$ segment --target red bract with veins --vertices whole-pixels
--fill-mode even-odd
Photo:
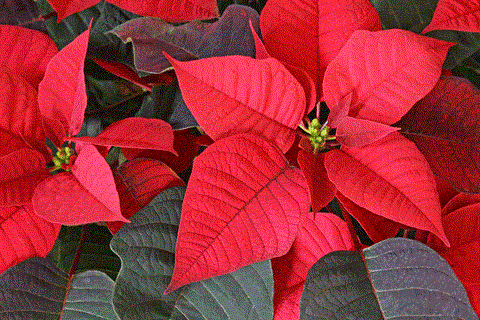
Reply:
[[[245,265],[283,255],[288,245],[271,247],[268,236],[277,241],[295,238],[297,222],[279,232],[271,222],[294,214],[301,217],[306,214],[305,204],[312,204],[315,212],[332,200],[337,190],[347,200],[362,210],[358,220],[371,214],[391,224],[390,231],[374,236],[378,240],[403,226],[430,231],[448,245],[441,221],[441,210],[434,176],[428,162],[414,144],[398,133],[399,128],[391,127],[434,87],[440,76],[447,52],[453,43],[433,39],[402,30],[380,30],[380,21],[369,1],[338,1],[335,6],[309,1],[311,12],[293,1],[270,0],[261,14],[261,26],[267,49],[257,40],[258,59],[235,56],[203,59],[187,62],[181,62],[167,56],[175,69],[185,102],[200,125],[215,141],[194,163],[192,177],[187,187],[177,245],[175,270],[167,292],[191,282],[234,271]],[[298,161],[304,174],[291,179],[297,186],[285,185],[277,181],[290,166],[278,158],[278,173],[265,173],[270,158],[280,151],[284,153],[291,147],[299,124],[308,135],[307,145],[303,139]],[[309,77],[331,111],[327,122],[322,124],[316,119],[307,122],[307,128],[301,121],[307,107],[307,99],[313,96]],[[265,237],[244,234],[241,241],[238,234],[252,228]],[[254,203],[261,214],[258,218],[246,213]],[[220,156],[225,163],[236,162],[234,167],[224,168],[218,163]],[[248,250],[236,259],[238,248],[258,248],[252,252]],[[256,150],[271,148],[273,154],[261,156]],[[258,187],[251,185],[254,177],[265,177]],[[284,197],[293,201],[288,207],[280,204]],[[299,192],[298,186],[308,186],[310,193]],[[200,227],[201,221],[209,221],[210,228]],[[276,312],[275,319],[287,319]],[[278,18],[287,12],[287,21]],[[278,208],[273,214],[268,211],[273,206]],[[269,186],[282,185],[282,191]],[[246,137],[252,144],[243,144]],[[252,194],[244,198],[238,194]]]
[[[15,245],[14,249],[2,250],[0,272],[32,256],[45,256],[52,248],[58,235],[61,224],[74,225],[102,221],[129,221],[122,215],[118,193],[110,167],[94,145],[105,147],[118,146],[132,148],[164,150],[176,154],[173,148],[173,132],[169,124],[157,119],[127,118],[107,128],[96,138],[73,138],[80,131],[87,102],[83,66],[88,44],[90,28],[59,52],[49,38],[36,31],[16,27],[0,26],[3,43],[12,44],[9,50],[2,50],[3,57],[0,69],[1,92],[3,99],[0,111],[0,168],[0,226],[6,235],[0,243],[1,248],[20,239],[33,245],[29,246]],[[56,145],[57,149],[54,156],[44,143],[47,137]],[[20,225],[19,221],[29,221],[29,224]],[[75,147],[66,141],[76,141]]]

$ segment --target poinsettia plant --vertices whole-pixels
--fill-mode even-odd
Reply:
[[[480,2],[449,0],[392,3],[380,0],[211,1],[136,1],[10,1],[1,14],[13,17],[0,26],[0,75],[1,87],[0,132],[0,312],[7,319],[375,319],[432,317],[444,319],[479,319],[480,295],[478,276],[480,245],[480,80]]]

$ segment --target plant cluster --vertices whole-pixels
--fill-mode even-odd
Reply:
[[[0,279],[0,319],[386,319],[477,319],[480,312],[480,68],[480,1],[453,0],[402,1],[374,0],[273,0],[263,1],[193,0],[149,1],[9,0],[0,11]]]

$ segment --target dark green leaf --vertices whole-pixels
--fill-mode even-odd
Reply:
[[[34,0],[2,0],[0,3],[0,24],[8,25],[12,25],[24,27],[41,31],[46,33],[47,32],[45,24],[36,5]]]
[[[76,269],[76,273],[94,269],[104,272],[109,275],[114,280],[120,268],[120,260],[110,249],[109,244],[112,236],[108,229],[94,224],[88,225],[88,234]],[[56,266],[65,272],[69,272],[70,268],[75,256],[80,240],[82,226],[63,226],[55,244],[49,255]]]
[[[363,257],[359,252],[339,251],[328,254],[315,263],[308,273],[300,305],[300,319],[353,319],[357,320],[394,319],[479,319],[470,304],[465,290],[446,261],[430,248],[420,242],[404,238],[390,238],[363,250]]]
[[[222,14],[229,5],[236,4],[241,5],[248,6],[254,9],[259,13],[261,12],[267,1],[268,0],[217,0],[217,4],[219,9],[219,12]]]
[[[161,193],[148,205],[132,217],[130,224],[126,224],[113,236],[111,247],[122,258],[122,267],[116,282],[114,297],[115,309],[122,319],[194,319],[198,320],[207,319],[273,319],[273,277],[269,261],[251,265],[232,273],[191,284],[183,287],[166,296],[162,295],[170,280],[174,266],[176,236],[180,220],[181,206],[186,188],[170,188]]]
[[[424,0],[426,1],[408,0],[399,1],[395,0],[371,0],[372,4],[379,13],[381,20],[383,29],[402,29],[411,31],[419,34],[430,22],[438,2],[438,0]]]
[[[466,32],[455,31],[449,30],[436,30],[427,33],[426,35],[433,38],[446,41],[453,42],[457,43],[457,45],[453,46],[449,51],[446,59],[444,63],[443,68],[447,69],[451,69],[461,64],[463,60],[469,57],[473,54],[480,49],[480,33]]]
[[[113,309],[112,300],[114,282],[105,274],[98,271],[88,271],[75,275],[70,279],[68,274],[57,268],[49,258],[34,257],[19,264],[5,271],[0,277],[0,312],[2,320],[29,320],[33,319],[50,320],[97,320],[101,319],[112,320],[119,319]]]

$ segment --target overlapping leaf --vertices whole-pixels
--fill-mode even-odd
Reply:
[[[55,137],[51,137],[57,143],[67,135],[75,135],[80,131],[83,121],[87,100],[84,75],[84,61],[86,54],[90,30],[90,26],[89,29],[83,33],[51,59],[47,66],[45,76],[39,86],[38,93],[38,101],[41,113],[46,119],[48,124],[55,133]]]
[[[361,253],[340,251],[331,253],[320,259],[310,270],[307,276],[300,306],[300,319],[325,319],[329,318],[346,319],[364,319],[415,318],[434,319],[443,318],[478,319],[469,302],[464,288],[447,262],[431,249],[417,241],[401,238],[388,239],[363,250],[363,258]]]
[[[442,65],[448,50],[454,44],[417,35],[408,31],[394,29],[377,32],[372,32],[361,30],[354,32],[339,54],[327,67],[323,84],[325,100],[330,108],[335,107],[344,96],[353,93],[349,116],[373,121],[385,124],[391,124],[397,121],[419,100],[423,97],[434,87],[440,76]]]
[[[131,148],[148,149],[152,149],[168,151],[177,154],[173,148],[174,138],[173,131],[170,125],[165,121],[158,119],[134,118],[127,118],[116,122],[107,127],[97,137],[76,137],[68,138],[68,140],[76,142],[80,141],[86,143],[108,147],[113,146]]]
[[[108,2],[127,10],[143,16],[153,16],[161,18],[167,21],[179,23],[197,19],[202,20],[216,18],[218,15],[217,1],[212,0],[203,1],[199,0],[176,0],[174,3],[156,0],[143,0],[139,1],[117,0],[109,0]],[[57,13],[59,21],[70,15],[81,11],[97,4],[101,0],[48,0]],[[182,7],[182,10],[177,9]]]
[[[294,242],[289,252],[284,256],[272,259],[272,267],[274,275],[275,288],[274,301],[275,311],[274,320],[285,320],[298,319],[299,315],[299,305],[305,279],[309,270],[318,259],[333,251],[342,250],[349,250],[354,246],[346,224],[338,217],[330,213],[322,213],[315,214],[309,213],[298,233],[297,237]]]
[[[269,0],[261,13],[261,28],[264,41],[270,55],[290,65],[299,67],[307,72],[314,81],[319,96],[322,92],[323,75],[327,66],[339,52],[353,32],[360,29],[373,30],[382,30],[378,14],[368,0],[349,0],[335,1],[334,6],[331,2],[312,0],[307,1],[299,0],[292,1],[276,0]]]
[[[272,58],[259,60],[240,56],[229,56],[203,59],[189,62],[180,62],[173,59],[169,59],[175,69],[185,101],[195,118],[207,134],[216,140],[240,133],[253,133],[275,142],[283,152],[287,151],[294,141],[294,132],[304,114],[305,106],[305,95],[303,89],[298,82],[285,68],[280,62]]]
[[[206,23],[196,20],[179,26],[175,26],[159,19],[151,18],[140,18],[129,21],[115,28],[111,32],[119,37],[124,42],[133,42],[135,66],[138,70],[153,73],[160,73],[171,67],[170,62],[163,56],[162,52],[166,52],[177,60],[185,61],[216,56],[237,55],[254,57],[254,42],[249,27],[249,21],[252,21],[257,31],[259,30],[259,15],[255,10],[243,6],[233,5],[228,7],[219,20],[213,23]]]
[[[442,76],[433,90],[424,98],[417,103],[396,125],[402,128],[402,134],[415,143],[418,148],[424,155],[435,174],[452,184],[459,191],[471,193],[480,193],[480,134],[478,130],[480,103],[480,91],[467,80],[456,77]]]
[[[114,282],[105,274],[98,271],[88,271],[71,277],[66,273],[57,268],[48,258],[32,258],[8,270],[0,276],[0,311],[6,319],[78,320],[76,319],[95,320],[99,319],[114,320],[119,319],[113,309],[112,299]]]
[[[451,245],[450,249],[443,245],[436,237],[429,235],[427,239],[426,244],[435,249],[452,267],[455,273],[466,289],[472,305],[477,312],[480,313],[480,283],[478,279],[478,271],[480,267],[478,256],[480,253],[480,236],[478,232],[480,224],[480,199],[478,195],[471,195],[459,194],[453,198],[442,210],[443,219],[442,220],[445,230]]]
[[[115,234],[111,244],[112,248],[122,258],[122,267],[116,282],[114,300],[115,308],[122,319],[154,318],[159,319],[215,319],[219,318],[267,320],[272,318],[273,279],[269,261],[248,266],[234,273],[198,282],[187,286],[166,296],[162,293],[170,280],[173,270],[176,236],[179,224],[184,188],[171,188],[163,192],[153,199],[151,203],[132,217],[132,223],[125,226]]]
[[[398,233],[400,226],[400,224],[392,221],[381,216],[374,214],[366,209],[359,206],[340,193],[338,191],[336,195],[338,201],[340,202],[347,211],[346,213],[354,217],[365,231],[370,239],[375,243],[377,243],[386,239],[394,237]]]
[[[170,284],[166,291],[168,293],[186,284],[235,271],[244,266],[285,254],[289,249],[297,233],[298,227],[310,206],[308,187],[304,177],[298,169],[290,166],[278,148],[260,137],[249,134],[242,134],[220,140],[210,146],[195,160],[184,200],[176,253],[175,270]]]
[[[418,150],[415,145],[395,132],[382,139],[367,146],[355,148],[345,148],[328,152],[325,159],[325,166],[330,179],[341,193],[358,205],[378,215],[411,227],[430,231],[440,237],[444,242],[448,243],[443,231],[440,214],[441,210],[434,177],[426,159]]]
[[[65,172],[56,174],[41,182],[37,187],[33,195],[32,202],[36,213],[47,220],[68,225],[75,225],[101,221],[118,221],[129,222],[121,214],[119,197],[111,170],[103,158],[93,146],[85,145],[80,149],[78,157],[72,167],[72,172]]]
[[[199,150],[200,146],[196,142],[197,136],[191,133],[189,129],[185,130],[174,130],[174,141],[173,146],[174,150],[178,150],[178,156],[177,156],[170,152],[158,150],[146,150],[136,149],[122,148],[122,152],[127,159],[142,158],[148,158],[160,160],[178,174],[182,173],[190,167]]]
[[[184,182],[168,167],[160,161],[152,159],[144,159],[140,158],[125,162],[120,166],[116,168],[113,172],[117,190],[119,194],[121,210],[123,216],[128,219],[145,206],[158,194],[162,191],[166,189],[178,186],[185,186]],[[123,222],[108,222],[108,227],[114,235],[123,224]]]
[[[14,26],[0,25],[0,37],[2,40],[0,44],[0,67],[6,67],[25,79],[34,87],[36,88],[42,79],[46,70],[47,64],[50,60],[58,51],[53,41],[46,35],[38,31],[28,29]]]
[[[439,0],[432,19],[430,23],[421,33],[426,33],[433,30],[444,29],[471,32],[480,32],[480,1],[476,0]]]
[[[60,230],[60,225],[51,223],[36,215],[30,203],[24,206],[14,207],[0,207],[0,275],[7,269],[31,257],[38,256],[46,256],[53,246]],[[0,303],[0,311],[2,311],[3,304]]]

